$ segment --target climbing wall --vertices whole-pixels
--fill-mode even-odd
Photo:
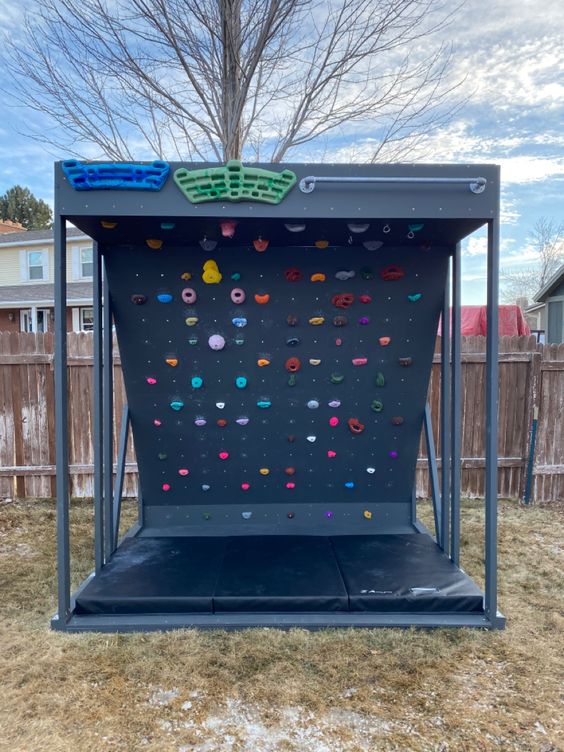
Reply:
[[[415,467],[438,320],[442,303],[449,249],[418,244],[367,251],[361,244],[342,247],[278,247],[272,242],[265,252],[233,244],[206,252],[199,246],[117,246],[104,248],[139,470],[147,529],[203,534],[250,533],[385,532],[409,529]]]

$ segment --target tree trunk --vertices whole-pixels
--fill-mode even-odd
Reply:
[[[241,93],[241,63],[240,59],[241,45],[241,0],[220,0],[221,26],[221,34],[223,53],[222,88],[221,94],[223,127],[223,154],[225,162],[231,159],[241,159],[242,152],[241,131],[241,119],[237,116],[238,104]]]

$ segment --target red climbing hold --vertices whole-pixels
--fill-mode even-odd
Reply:
[[[256,251],[258,252],[262,252],[266,251],[269,245],[269,240],[265,240],[260,237],[257,239],[253,240],[253,244]]]
[[[404,277],[405,273],[403,269],[396,265],[389,265],[380,272],[380,276],[383,280],[388,281],[395,281],[400,279]]]
[[[220,427],[225,427],[227,424],[227,420],[223,419],[218,419],[217,421],[217,425]]]
[[[365,430],[365,426],[356,418],[351,418],[347,421],[350,431],[354,434],[360,434]]]
[[[292,282],[299,281],[302,277],[301,271],[297,268],[293,267],[285,270],[284,274],[286,281]]]
[[[353,304],[354,300],[354,295],[351,293],[341,293],[333,296],[331,300],[332,304],[336,307],[343,309],[347,309]]]
[[[296,471],[294,467],[288,467],[284,469],[285,474],[286,474],[290,476],[294,475]]]
[[[369,295],[365,294],[359,296],[359,301],[364,304],[368,304],[372,302],[372,297]]]
[[[285,365],[285,369],[290,372],[294,373],[301,369],[301,361],[296,357],[291,357],[286,361]]]

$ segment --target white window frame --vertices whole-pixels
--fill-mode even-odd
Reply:
[[[94,327],[93,318],[94,320],[93,311],[93,307],[83,307],[79,309],[79,323],[80,331],[93,331]],[[92,324],[85,327],[84,320],[84,315],[86,311],[90,311],[92,318]]]
[[[34,319],[33,308],[29,308],[27,309],[20,309],[20,332],[34,333]],[[41,313],[43,320],[43,332],[47,332],[50,331],[51,321],[51,309],[45,308],[35,308],[35,323],[36,329],[35,333],[39,332],[38,326],[39,316]],[[25,327],[26,319],[29,323],[29,328]]]
[[[93,253],[93,249],[92,245],[72,246],[72,279],[75,281],[88,280],[92,280],[92,274],[88,275],[83,275],[83,264],[82,255],[84,251],[89,250]],[[92,258],[92,267],[93,265],[93,256]]]
[[[49,283],[49,252],[48,248],[33,248],[20,251],[20,271],[21,281],[25,283],[36,284]],[[32,253],[37,253],[41,254],[41,261],[42,277],[39,279],[32,279],[30,275],[30,262]],[[35,268],[39,268],[39,265],[34,265]]]

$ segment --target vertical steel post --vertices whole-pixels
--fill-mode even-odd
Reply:
[[[440,538],[441,514],[442,516],[441,504],[442,500],[439,490],[439,486],[435,445],[432,426],[431,409],[428,401],[425,406],[424,419],[424,423],[429,476],[432,494],[433,509],[436,540],[439,542]]]
[[[104,262],[102,258],[103,320],[103,436],[104,440],[103,449],[103,461],[104,473],[103,482],[104,492],[103,496],[104,514],[104,560],[107,561],[114,549],[113,534],[113,451],[114,447],[113,436],[113,349],[112,310],[108,280]]]
[[[68,398],[66,302],[67,294],[66,253],[66,219],[56,210],[54,229],[55,265],[55,350],[54,363],[55,391],[56,469],[57,515],[57,565],[58,587],[58,618],[64,625],[70,617],[70,542],[69,519],[69,468],[68,445]]]
[[[441,470],[441,509],[439,546],[448,554],[450,546],[449,526],[450,502],[450,385],[450,268],[447,276],[443,301],[442,320],[441,355],[441,381],[440,404],[441,417],[440,424]]]
[[[487,332],[486,355],[486,453],[485,486],[485,607],[486,617],[494,624],[497,612],[497,496],[498,474],[497,465],[498,421],[498,294],[499,270],[499,219],[495,218],[488,223],[487,293]]]
[[[104,562],[104,519],[103,496],[103,399],[102,376],[103,363],[102,358],[103,327],[102,318],[102,266],[100,250],[97,243],[93,243],[93,313],[94,333],[93,412],[94,496],[95,569],[97,574],[101,569]]]
[[[453,562],[458,566],[460,557],[460,499],[461,477],[461,337],[461,245],[457,242],[453,258],[452,277],[452,357],[451,426],[451,537],[450,556]]]

